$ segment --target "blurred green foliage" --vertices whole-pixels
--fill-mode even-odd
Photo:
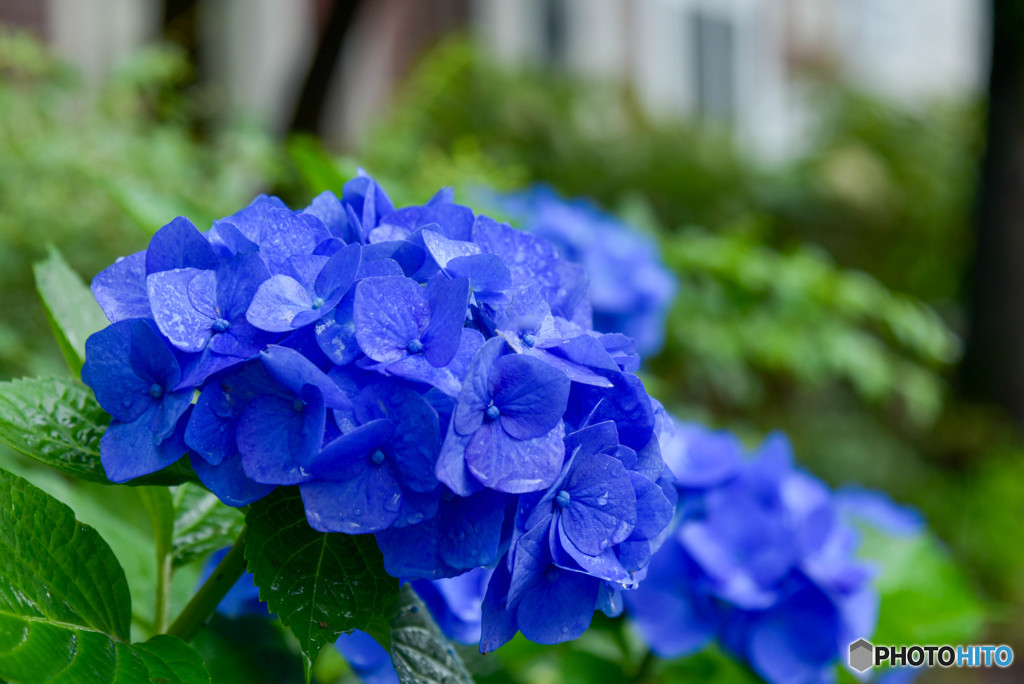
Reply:
[[[31,264],[45,255],[48,242],[58,246],[78,272],[90,277],[118,257],[141,249],[147,236],[176,215],[187,215],[200,226],[247,203],[258,189],[275,177],[274,150],[268,137],[258,130],[232,127],[198,138],[194,131],[198,108],[182,96],[177,86],[188,75],[189,63],[172,48],[154,48],[127,63],[99,90],[83,82],[73,70],[49,56],[34,39],[0,29],[0,311],[0,378],[59,371],[59,354],[47,331],[45,315],[32,286]]]

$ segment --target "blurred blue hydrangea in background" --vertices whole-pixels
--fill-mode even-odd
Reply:
[[[678,286],[677,277],[665,266],[657,240],[599,208],[589,198],[565,199],[547,185],[538,184],[521,191],[507,194],[483,193],[487,202],[492,203],[510,218],[516,226],[551,241],[558,247],[562,258],[582,265],[590,278],[589,292],[595,329],[606,333],[617,332],[632,338],[640,355],[644,357],[654,356],[664,345],[666,319]]]

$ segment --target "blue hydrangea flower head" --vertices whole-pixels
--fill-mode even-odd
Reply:
[[[624,595],[631,619],[654,652],[667,659],[695,652],[715,638],[770,682],[828,680],[849,643],[873,632],[879,599],[871,584],[872,568],[856,558],[857,534],[848,521],[860,504],[865,516],[901,527],[914,515],[869,492],[857,491],[846,499],[794,465],[789,442],[780,434],[771,435],[750,458],[745,455],[739,441],[726,432],[713,432],[694,425],[679,424],[666,415],[660,431],[667,462],[675,471],[679,500],[673,529],[648,565],[646,579],[637,590]]]
[[[623,334],[595,332],[586,268],[563,259],[557,246],[540,235],[522,232],[458,204],[449,188],[422,205],[397,207],[374,179],[362,172],[336,194],[325,191],[299,212],[265,194],[204,230],[180,216],[156,232],[147,249],[119,260],[96,276],[91,289],[112,324],[89,339],[83,376],[113,420],[102,442],[102,460],[110,478],[123,482],[159,470],[186,455],[199,480],[229,506],[248,506],[279,486],[299,488],[309,524],[326,533],[375,534],[387,571],[402,579],[467,581],[492,568],[489,581],[476,581],[475,605],[492,605],[478,626],[486,649],[518,631],[547,643],[575,638],[589,623],[593,610],[618,613],[623,589],[640,582],[672,516],[676,493],[656,436],[657,408],[634,373],[639,364],[635,343]],[[465,638],[466,607],[457,622]],[[563,608],[542,612],[548,602]]]

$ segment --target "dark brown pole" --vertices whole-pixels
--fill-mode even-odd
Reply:
[[[316,135],[321,134],[323,113],[330,87],[341,60],[341,50],[356,13],[359,4],[358,0],[335,0],[325,28],[320,38],[313,62],[304,82],[289,129],[292,132],[301,132]]]
[[[1024,0],[992,0],[991,6],[993,25],[986,142],[975,216],[975,253],[968,279],[968,323],[965,352],[960,371],[959,388],[965,398],[997,405],[1007,410],[1018,424],[1024,426]]]

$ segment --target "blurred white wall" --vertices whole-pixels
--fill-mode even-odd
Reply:
[[[481,45],[506,64],[545,62],[580,73],[629,80],[653,115],[697,117],[731,127],[747,149],[765,161],[775,161],[796,153],[805,139],[810,115],[801,70],[810,66],[829,69],[851,83],[901,105],[913,106],[938,98],[974,96],[982,90],[987,69],[988,26],[985,0],[475,0],[474,28]]]
[[[314,4],[304,0],[206,0],[201,6],[202,47],[216,82],[223,91],[228,110],[278,131],[287,125],[316,48],[317,27]]]
[[[78,67],[86,77],[94,81],[102,78],[129,54],[159,34],[162,3],[155,0],[48,0],[47,33],[56,53]]]

